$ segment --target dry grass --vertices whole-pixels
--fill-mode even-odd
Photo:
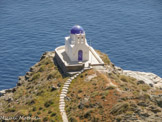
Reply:
[[[61,119],[60,113],[59,110],[59,95],[61,91],[61,88],[56,89],[58,90],[51,91],[51,87],[52,85],[57,86],[57,84],[60,84],[62,87],[62,85],[66,80],[68,78],[62,78],[61,74],[60,73],[56,68],[56,67],[51,59],[47,58],[44,58],[41,62],[36,65],[34,69],[34,72],[32,72],[30,77],[29,80],[31,82],[27,82],[17,88],[16,92],[14,94],[14,100],[7,105],[8,104],[3,104],[5,105],[4,109],[6,113],[3,115],[7,116],[11,116],[15,115],[20,116],[29,116],[29,115],[33,117],[37,116],[37,117],[41,118],[41,121],[46,121],[44,120],[51,121],[60,121]]]
[[[84,121],[88,121],[97,122],[104,121],[102,122],[108,121],[110,122],[115,120],[119,121],[122,120],[121,115],[130,115],[134,114],[134,108],[137,108],[137,103],[142,102],[141,101],[150,103],[150,94],[158,95],[162,93],[160,89],[153,91],[151,89],[147,84],[137,84],[137,80],[133,78],[124,75],[120,75],[115,73],[104,74],[92,69],[86,71],[81,74],[75,79],[72,82],[69,88],[68,94],[68,100],[66,100],[66,110],[68,117],[71,122]],[[63,78],[59,71],[58,72],[57,66],[53,64],[53,59],[48,58],[44,58],[35,66],[34,71],[30,74],[29,81],[31,82],[26,82],[17,88],[16,92],[14,94],[13,101],[9,102],[2,100],[0,102],[4,105],[3,110],[0,110],[5,116],[22,115],[27,116],[29,115],[33,117],[37,116],[41,118],[40,122],[41,121],[55,121],[57,122],[62,121],[59,110],[59,95],[61,91],[61,88],[68,77]],[[112,67],[112,64],[107,56],[99,51],[97,51],[100,55],[104,62]],[[88,82],[85,80],[88,76],[96,74],[96,77],[92,78]],[[58,86],[62,86],[57,89],[51,92],[51,86]],[[142,108],[143,111],[146,108]]]
[[[66,102],[66,110],[70,119],[76,120],[79,121],[93,121],[97,120],[100,121],[109,120],[110,122],[110,118],[111,116],[109,112],[114,104],[117,102],[118,98],[118,90],[117,92],[113,86],[110,90],[105,90],[106,86],[107,88],[106,84],[110,82],[110,80],[107,76],[95,71],[96,70],[90,70],[85,72],[79,76],[82,76],[74,80],[70,86],[68,94],[68,96],[71,100]],[[97,77],[93,78],[94,79],[89,82],[85,82],[86,75],[94,74],[95,72],[97,75]],[[83,106],[79,103],[82,103],[82,101],[84,105]],[[77,93],[79,92],[77,91],[83,91],[81,92]],[[102,117],[104,116],[105,118]],[[86,101],[87,99],[87,103]]]

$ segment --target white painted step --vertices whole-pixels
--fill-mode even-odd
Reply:
[[[67,91],[62,91],[61,94],[67,94]]]
[[[60,108],[60,110],[65,111],[65,109],[64,108]]]
[[[75,77],[71,77],[72,81],[74,78]]]
[[[63,85],[70,85],[72,83],[69,82],[67,82]]]
[[[65,107],[65,104],[61,104],[58,106],[62,107]]]
[[[59,105],[59,109],[65,109],[65,106]]]
[[[64,87],[69,87],[69,84],[64,84]]]
[[[68,81],[63,85],[67,84],[71,84],[72,83]]]
[[[61,110],[65,110],[65,107],[63,106],[59,106],[60,111]]]
[[[64,96],[60,96],[60,100],[62,100],[63,99],[64,101]]]
[[[68,89],[68,87],[64,87],[61,89]]]
[[[65,104],[61,104],[60,107],[65,107]]]
[[[64,102],[64,99],[60,99],[59,102]]]
[[[61,104],[58,106],[62,107],[65,107],[65,104]]]
[[[61,112],[65,112],[65,110],[60,110]]]
[[[64,88],[63,90],[62,88],[62,91],[66,91],[67,90],[68,92],[68,88]]]
[[[63,122],[68,122],[67,116],[65,112],[64,111],[62,116]]]
[[[67,95],[63,94],[60,94],[60,97],[65,97]]]
[[[63,101],[61,101],[60,104],[65,104],[65,102]]]
[[[66,80],[69,81],[71,81],[71,79]]]
[[[72,77],[71,77],[65,82],[63,87],[61,91],[59,103],[59,108],[62,118],[63,122],[68,122],[68,120],[65,109],[65,103],[64,98],[66,97],[68,90],[68,88],[72,81],[74,79],[81,73],[85,70],[81,70],[80,72],[76,74]]]

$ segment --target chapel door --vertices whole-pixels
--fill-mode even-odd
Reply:
[[[82,61],[83,59],[83,52],[84,51],[80,50],[78,52],[78,61]]]

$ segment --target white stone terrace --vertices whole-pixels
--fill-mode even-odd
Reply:
[[[71,61],[67,55],[65,51],[65,46],[59,46],[61,47],[57,47],[55,50],[58,55],[62,61],[65,65],[66,66],[75,66],[79,65],[79,62],[75,61]],[[104,65],[104,63],[100,57],[98,55],[95,50],[91,47],[89,48],[90,52],[90,60],[85,62],[83,62],[85,61],[81,62],[85,64],[85,68],[88,68],[90,63],[91,66],[102,65]]]

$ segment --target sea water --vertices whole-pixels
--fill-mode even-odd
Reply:
[[[46,51],[53,51],[57,46],[64,45],[64,37],[69,35],[70,30],[73,25],[79,24],[84,28],[88,42],[95,48],[109,55],[109,57],[114,64],[124,69],[134,70],[148,72],[152,72],[162,77],[162,0],[133,0],[135,1],[127,0],[73,0],[1,0],[0,3],[0,90],[14,87],[18,80],[18,76],[24,75],[32,65],[39,61],[41,55]]]

